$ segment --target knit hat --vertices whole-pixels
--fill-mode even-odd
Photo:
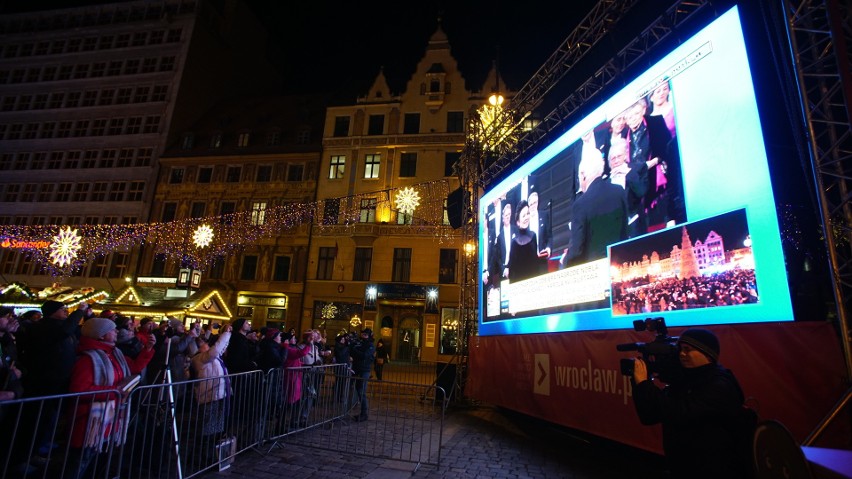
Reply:
[[[182,325],[184,323],[177,319],[169,319],[168,322],[169,327],[173,329],[176,329]]]
[[[86,337],[94,339],[101,339],[106,334],[116,328],[115,322],[109,319],[95,317],[97,318],[92,318],[84,322],[81,329],[81,334]]]
[[[278,335],[280,334],[280,330],[276,328],[268,328],[265,333],[265,338],[269,339],[273,339]]]
[[[59,301],[48,300],[43,303],[41,307],[42,313],[44,317],[49,317],[57,311],[61,309],[66,307],[64,303],[58,302]]]
[[[713,362],[717,362],[720,351],[720,344],[718,339],[714,333],[705,329],[695,328],[691,328],[682,333],[679,338],[679,342],[688,344],[694,348],[700,351],[710,358]]]

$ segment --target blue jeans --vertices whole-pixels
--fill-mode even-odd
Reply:
[[[367,371],[356,373],[356,391],[360,404],[360,413],[359,417],[365,420],[368,416],[368,406],[367,391],[368,381],[370,377],[370,370]]]

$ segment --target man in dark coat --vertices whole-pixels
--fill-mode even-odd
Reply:
[[[355,373],[356,383],[356,390],[360,404],[360,414],[352,418],[356,421],[366,421],[368,418],[368,408],[367,387],[375,357],[375,346],[373,340],[373,334],[371,328],[364,328],[360,334],[360,341],[357,341],[351,348],[351,353],[353,360],[353,369]]]
[[[565,264],[571,266],[606,257],[608,245],[627,238],[627,203],[624,189],[601,178],[604,169],[602,156],[589,155],[580,162],[580,180],[582,195],[575,201],[572,212],[571,241]]]
[[[646,425],[662,424],[664,452],[671,469],[672,477],[708,478],[748,478],[751,474],[749,448],[743,448],[742,444],[750,445],[743,432],[749,432],[741,423],[749,419],[743,415],[744,394],[732,372],[717,363],[720,350],[718,338],[709,330],[693,328],[684,332],[678,340],[680,373],[666,379],[670,383],[663,389],[659,388],[649,374],[644,360],[636,359],[634,364],[633,389],[634,404],[641,422]]]

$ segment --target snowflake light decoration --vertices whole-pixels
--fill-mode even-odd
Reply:
[[[60,267],[71,264],[72,260],[77,257],[77,253],[81,247],[81,237],[76,229],[72,230],[69,226],[60,230],[59,234],[53,237],[53,241],[49,248],[50,250],[49,255],[51,262]]]
[[[193,235],[193,241],[196,246],[200,248],[203,248],[211,244],[214,235],[211,227],[207,224],[203,224],[197,228]]]
[[[420,205],[420,197],[418,192],[413,188],[409,187],[405,187],[398,192],[395,199],[396,206],[399,211],[406,214],[413,214],[414,210]]]
[[[329,303],[323,306],[321,314],[324,319],[331,319],[335,318],[338,313],[338,307],[332,303]]]

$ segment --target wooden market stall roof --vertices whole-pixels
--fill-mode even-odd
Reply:
[[[233,315],[218,290],[212,289],[187,292],[188,296],[184,297],[176,297],[168,295],[173,289],[158,287],[144,287],[131,285],[127,287],[118,294],[114,300],[100,303],[101,309],[111,309],[126,315],[141,316],[189,316],[222,321],[230,321]]]

